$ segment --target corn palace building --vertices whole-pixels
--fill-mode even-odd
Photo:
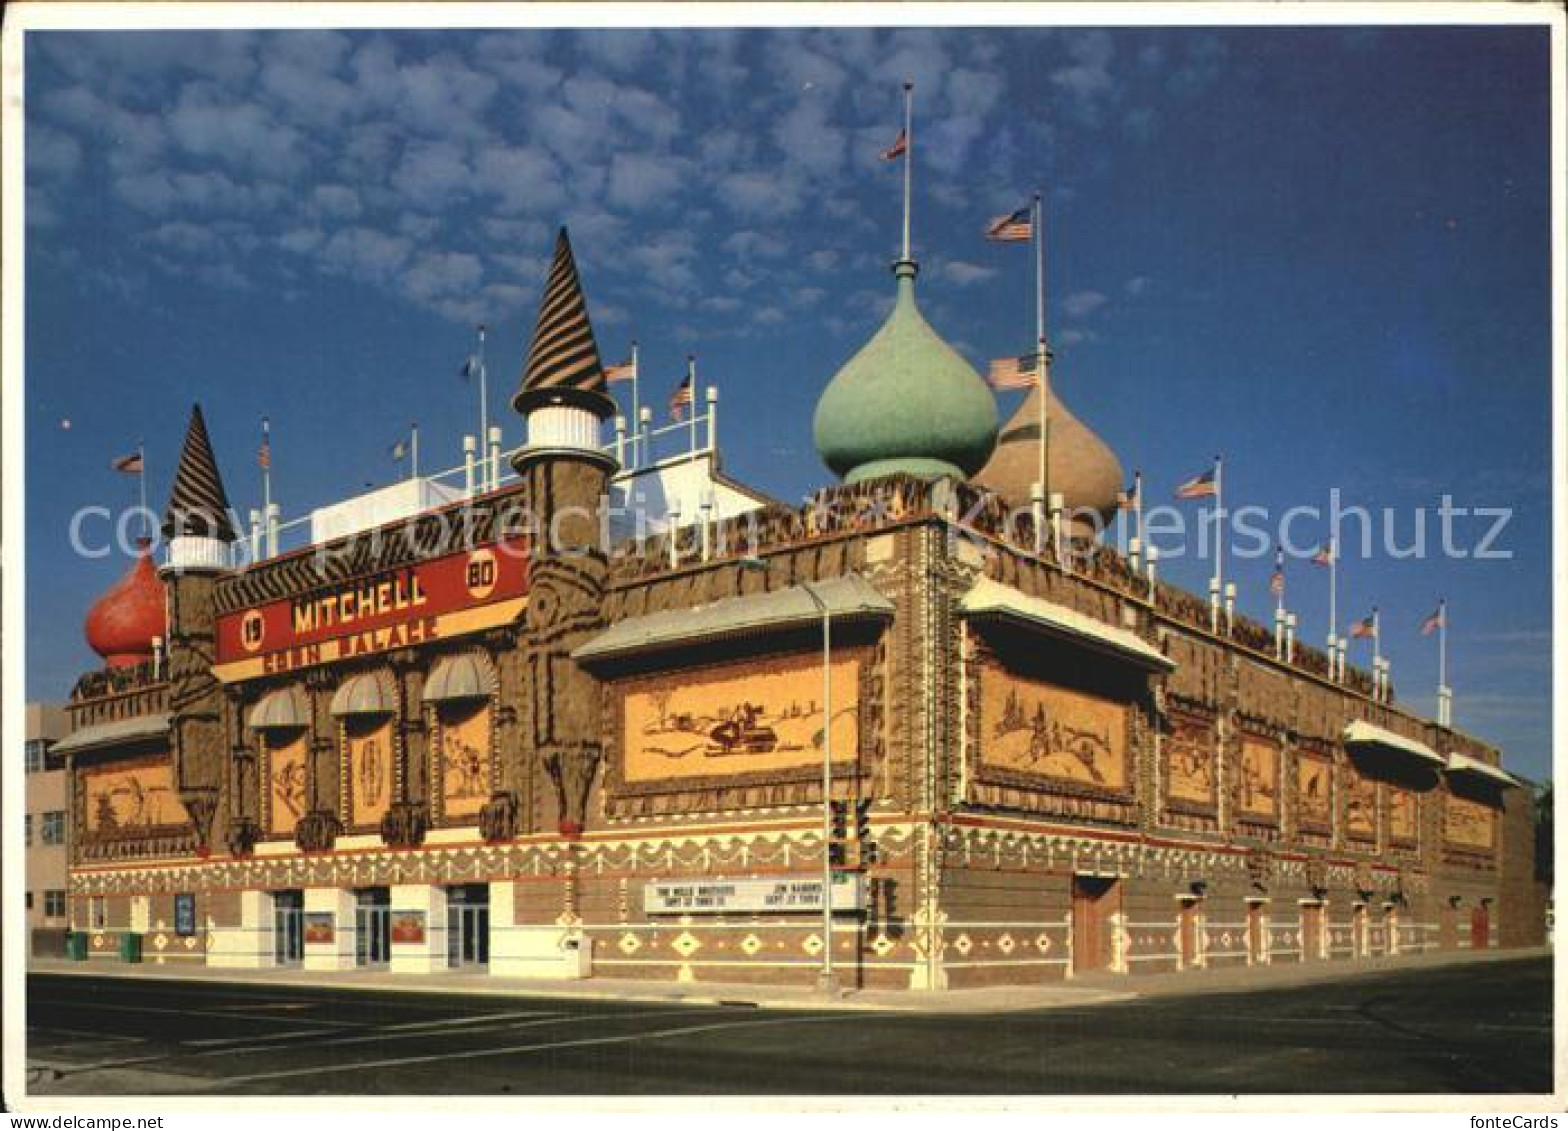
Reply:
[[[561,233],[515,406],[528,428],[509,475],[470,479],[456,496],[416,494],[394,521],[324,524],[296,550],[245,555],[199,408],[191,416],[157,560],[150,546],[90,614],[89,638],[106,665],[81,677],[72,695],[72,951],[82,959],[424,974],[477,967],[494,975],[811,983],[829,958],[842,984],[926,990],[1245,964],[1369,961],[1388,954],[1528,945],[1541,939],[1529,794],[1485,742],[1402,710],[1387,683],[1158,579],[1151,565],[1090,540],[1065,512],[1111,514],[1125,478],[1115,455],[1049,390],[1049,481],[1064,510],[1034,504],[1040,387],[1003,428],[989,387],[920,315],[913,261],[895,263],[896,302],[886,322],[824,389],[815,443],[839,481],[797,508],[727,480],[711,447],[661,466],[628,457],[624,425],[603,442],[613,411],[571,248]],[[603,521],[603,506],[639,483],[658,487],[659,522],[631,534]]]

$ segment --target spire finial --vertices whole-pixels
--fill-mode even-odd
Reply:
[[[520,388],[513,400],[514,409],[525,414],[545,405],[570,405],[590,410],[602,420],[614,414],[614,404],[607,392],[607,385],[588,314],[567,230],[563,225],[559,232]]]
[[[229,503],[213,453],[200,404],[193,407],[171,495],[162,526],[163,535],[168,538],[187,536],[210,538],[232,543],[237,537],[229,512]]]

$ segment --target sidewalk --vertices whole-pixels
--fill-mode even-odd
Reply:
[[[302,971],[132,965],[106,960],[71,962],[54,959],[31,961],[28,973],[261,986],[504,997],[555,998],[624,1002],[746,1005],[769,1009],[898,1011],[928,1013],[995,1013],[1084,1006],[1136,1000],[1145,997],[1244,992],[1347,980],[1395,971],[1550,956],[1549,947],[1479,952],[1454,951],[1363,960],[1201,970],[1145,975],[1093,974],[1068,981],[930,992],[889,990],[851,990],[830,999],[813,988],[713,982],[693,983],[618,979],[562,980],[509,979],[459,973],[418,976],[392,974],[384,970]]]

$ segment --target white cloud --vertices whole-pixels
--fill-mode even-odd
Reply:
[[[1069,295],[1062,301],[1063,308],[1071,317],[1087,317],[1108,303],[1107,296],[1096,290],[1082,290]]]
[[[669,207],[675,203],[675,197],[684,180],[690,176],[688,164],[679,158],[654,156],[649,154],[617,153],[612,159],[608,175],[607,200],[613,206],[639,211],[658,206]]]
[[[744,228],[729,235],[721,244],[722,249],[739,259],[779,259],[788,253],[788,246],[783,240],[765,233]]]
[[[548,153],[537,147],[491,146],[482,150],[478,156],[476,172],[478,185],[497,199],[499,211],[508,214],[546,211],[558,207],[566,198],[560,166]]]
[[[472,189],[473,174],[467,163],[463,149],[455,142],[415,139],[406,147],[390,180],[392,188],[417,207],[435,209],[464,199]]]
[[[774,174],[752,171],[732,174],[719,180],[716,190],[721,201],[738,214],[748,217],[766,219],[790,215],[800,210],[802,190],[798,182],[788,174]]]
[[[322,260],[330,267],[358,276],[375,280],[387,277],[407,260],[411,249],[411,242],[404,237],[394,236],[366,227],[354,227],[337,231],[322,248]]]
[[[353,218],[361,213],[361,203],[358,195],[352,188],[342,185],[330,184],[316,187],[311,194],[311,203],[316,210],[327,216]]]
[[[399,283],[408,294],[421,301],[425,302],[475,290],[481,281],[483,273],[478,256],[465,252],[425,251],[399,273]]]
[[[1153,280],[1148,275],[1139,275],[1128,279],[1124,285],[1125,293],[1132,297],[1138,297],[1145,293],[1151,285]]]
[[[80,168],[83,157],[82,147],[76,139],[67,133],[40,124],[29,127],[26,137],[26,165],[28,174],[63,179],[71,177]]]
[[[979,265],[957,260],[943,260],[938,264],[937,273],[942,279],[959,287],[966,287],[992,278],[998,273],[995,268]]]

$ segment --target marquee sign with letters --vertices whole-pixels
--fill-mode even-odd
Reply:
[[[292,671],[471,633],[513,621],[526,603],[529,578],[527,540],[516,538],[450,554],[389,571],[345,581],[218,617],[214,674],[226,683]]]

